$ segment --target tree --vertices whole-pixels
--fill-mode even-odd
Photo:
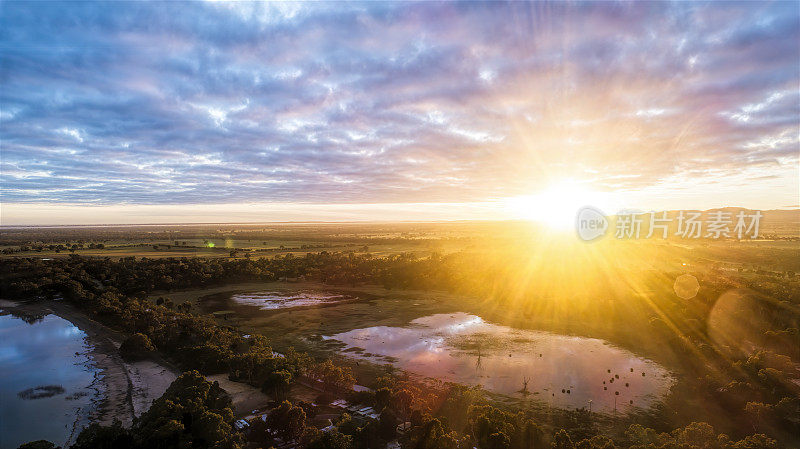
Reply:
[[[388,387],[383,387],[378,389],[375,393],[375,402],[377,411],[383,410],[387,405],[388,407],[391,397],[391,391]]]
[[[339,431],[344,434],[349,435],[355,435],[358,429],[357,424],[348,413],[343,413],[339,418],[334,424]]]
[[[412,447],[419,449],[456,449],[462,446],[463,441],[456,432],[448,432],[444,424],[439,420],[435,418],[429,420],[419,427],[414,429],[411,438]]]
[[[729,446],[732,449],[778,449],[778,445],[777,441],[767,437],[766,435],[760,434],[756,434],[748,436],[741,440],[734,443]]]
[[[770,405],[759,402],[747,402],[745,408],[746,413],[752,416],[753,422],[753,429],[757,431],[764,419],[768,419],[772,412],[772,408]]]
[[[544,447],[544,432],[541,427],[529,419],[524,426],[521,437],[521,444],[523,449],[536,449]]]
[[[674,437],[676,442],[691,447],[698,447],[702,448],[713,447],[717,441],[717,435],[712,426],[704,422],[693,422],[683,428],[677,429],[671,432]]]
[[[391,407],[404,419],[410,415],[411,410],[411,406],[414,400],[414,392],[407,388],[404,388],[394,392],[391,399]]]
[[[597,435],[590,438],[579,441],[576,445],[576,449],[615,449],[616,447],[611,439],[605,436],[601,435]]]
[[[197,371],[184,373],[173,382],[162,396],[155,401],[148,411],[135,421],[133,431],[141,440],[141,444],[145,447],[175,448],[182,447],[208,447],[229,448],[238,447],[239,435],[233,431],[232,424],[234,419],[230,397],[219,386],[218,382],[210,383]]]
[[[495,432],[489,436],[488,441],[488,449],[508,449],[510,446],[510,439],[505,433],[499,432]]]
[[[23,444],[17,448],[20,449],[60,449],[59,447],[52,443],[46,440],[38,440]]]
[[[353,445],[352,436],[341,433],[335,429],[328,432],[322,432],[318,438],[310,443],[307,447],[307,449],[350,449]]]
[[[660,437],[655,430],[650,428],[645,427],[639,424],[633,424],[626,430],[625,434],[628,440],[632,442],[634,446],[646,447],[647,446],[659,444]]]
[[[569,435],[565,430],[562,429],[555,433],[551,447],[554,449],[575,449],[575,446],[572,441]]]
[[[279,370],[278,371],[274,371],[267,375],[267,378],[262,385],[262,391],[266,393],[272,392],[277,400],[283,400],[287,398],[291,389],[292,375],[288,370]]]
[[[354,438],[355,447],[361,449],[371,449],[377,447],[382,447],[386,441],[381,438],[379,434],[378,423],[373,420],[367,422],[364,426],[358,429]]]
[[[305,429],[306,414],[301,407],[293,406],[289,401],[285,401],[277,407],[271,410],[267,416],[266,421],[267,427],[279,437],[285,441],[294,441],[299,439]]]
[[[120,422],[116,421],[113,425],[106,427],[94,423],[81,431],[75,442],[69,449],[129,449],[137,447],[133,435],[129,429],[123,428]]]
[[[341,367],[334,365],[331,360],[326,360],[325,362],[316,364],[310,368],[310,375],[319,380],[329,389],[344,390],[351,390],[355,383],[355,379],[349,367]]]
[[[124,341],[120,347],[120,354],[125,360],[132,361],[140,360],[145,358],[156,350],[149,337],[141,333],[135,333]]]
[[[386,410],[381,413],[379,421],[378,431],[381,438],[388,441],[394,439],[396,434],[397,418],[391,410]]]

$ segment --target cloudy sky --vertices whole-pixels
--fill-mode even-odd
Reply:
[[[676,3],[341,3],[113,2],[0,2],[0,124],[2,152],[2,224],[113,222],[288,220],[301,219],[413,219],[502,218],[508,200],[569,184],[614,197],[615,205],[647,209],[740,206],[762,209],[797,206],[800,144],[800,11],[796,2]]]

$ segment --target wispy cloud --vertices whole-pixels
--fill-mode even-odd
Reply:
[[[2,134],[2,198],[6,202],[185,204],[261,201],[348,203],[477,201],[526,193],[555,176],[589,179],[600,189],[648,188],[711,169],[746,185],[756,169],[796,184],[800,106],[800,19],[796,3],[533,3],[229,3],[125,2],[108,5],[86,2],[4,2],[0,14],[0,130]],[[780,202],[796,202],[797,186],[787,185]]]

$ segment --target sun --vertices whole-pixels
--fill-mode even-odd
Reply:
[[[571,230],[574,226],[576,214],[581,207],[589,205],[597,206],[600,194],[584,186],[581,182],[570,180],[566,180],[553,184],[536,194],[515,197],[508,200],[509,212],[517,218],[536,221],[558,230]]]

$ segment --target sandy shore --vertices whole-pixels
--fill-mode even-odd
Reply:
[[[171,383],[180,375],[180,371],[162,360],[148,360],[130,363],[123,360],[119,354],[119,348],[125,336],[88,317],[85,313],[64,302],[43,302],[45,309],[69,321],[84,332],[88,343],[93,348],[88,354],[101,374],[98,379],[101,398],[88,420],[107,425],[119,420],[126,426],[131,425],[134,418],[148,409],[152,402],[163,394]]]
[[[7,309],[17,309],[31,313],[54,314],[68,321],[85,333],[88,347],[86,355],[98,373],[89,388],[95,391],[94,406],[81,412],[76,418],[71,441],[82,428],[92,422],[111,426],[116,420],[129,427],[135,418],[148,409],[154,400],[161,396],[172,382],[180,375],[180,371],[162,360],[148,360],[130,363],[124,361],[119,354],[119,348],[125,336],[88,317],[85,313],[67,303],[55,301],[27,303],[0,300],[0,307]]]
[[[123,360],[119,355],[119,348],[125,336],[93,320],[79,310],[65,303],[48,303],[50,311],[71,322],[85,332],[90,343],[94,348],[91,354],[98,368],[102,369],[105,397],[92,421],[106,425],[118,420],[127,426],[150,407],[154,400],[161,396],[182,371],[160,358],[129,363]],[[205,376],[211,382],[216,381],[231,396],[235,416],[243,416],[249,414],[252,410],[262,408],[270,401],[269,397],[256,388],[244,383],[229,380],[226,374]]]
[[[131,363],[124,361],[119,354],[119,347],[126,336],[94,320],[80,310],[65,302],[53,301],[30,303],[21,303],[0,299],[0,308],[17,308],[36,313],[52,313],[72,323],[86,334],[86,342],[90,348],[87,355],[99,372],[91,388],[97,392],[94,410],[87,410],[85,415],[77,418],[75,436],[82,426],[95,422],[104,425],[110,425],[115,421],[119,421],[125,426],[130,426],[134,419],[146,411],[156,399],[160,397],[174,380],[181,374],[180,370],[159,357]],[[244,416],[253,410],[264,408],[271,399],[258,389],[243,383],[230,381],[225,374],[206,377],[210,381],[218,381],[221,387],[231,395],[235,416]]]

